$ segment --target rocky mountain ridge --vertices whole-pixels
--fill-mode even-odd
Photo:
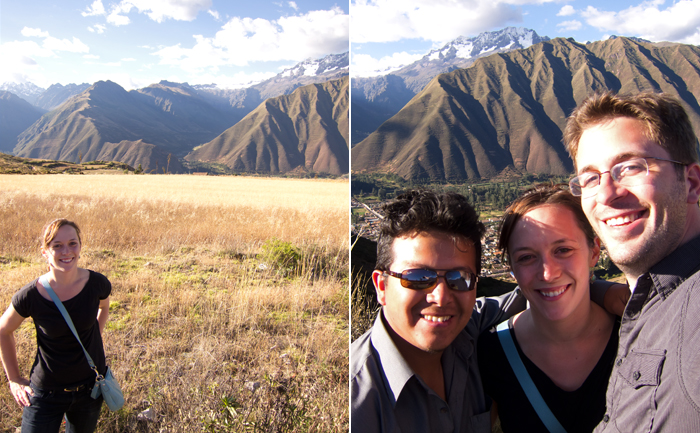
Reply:
[[[353,128],[352,140],[354,145],[365,138],[385,121],[395,114],[414,96],[419,92],[437,75],[470,66],[477,59],[497,53],[527,48],[534,44],[550,40],[545,36],[540,36],[533,30],[522,28],[508,27],[498,31],[484,32],[474,37],[459,37],[440,48],[432,50],[416,62],[384,75],[366,78],[354,77],[351,90],[352,94]]]
[[[471,67],[439,75],[394,116],[352,149],[352,172],[388,172],[397,174],[406,179],[441,181],[459,181],[494,177],[505,170],[534,173],[567,174],[573,172],[573,165],[564,148],[561,139],[566,117],[587,96],[596,91],[611,90],[623,93],[635,93],[643,90],[667,92],[679,98],[686,108],[696,131],[700,131],[700,46],[664,43],[656,44],[621,37],[583,45],[571,39],[558,38],[521,49],[477,59]]]

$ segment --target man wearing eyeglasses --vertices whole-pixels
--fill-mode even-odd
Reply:
[[[582,206],[590,222],[609,252],[610,258],[624,273],[633,292],[622,319],[617,359],[608,385],[606,414],[596,432],[635,432],[646,431],[683,432],[700,431],[700,206],[700,168],[697,150],[697,140],[687,115],[678,101],[666,95],[649,93],[627,96],[606,93],[591,97],[575,110],[567,122],[564,140],[577,169],[577,176],[570,181],[571,192],[582,197]]]
[[[377,262],[373,277],[378,299],[382,308],[372,329],[353,343],[351,349],[351,431],[356,432],[491,432],[490,405],[483,392],[475,351],[475,343],[479,333],[525,308],[525,300],[519,291],[502,298],[479,302],[476,309],[476,287],[481,265],[481,239],[486,229],[464,196],[452,193],[438,194],[431,191],[412,191],[399,196],[386,207],[377,248]]]

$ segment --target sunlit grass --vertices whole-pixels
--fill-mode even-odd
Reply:
[[[109,322],[104,335],[107,357],[126,395],[126,405],[119,413],[103,412],[98,432],[285,431],[339,432],[348,430],[347,383],[348,359],[348,181],[315,181],[229,177],[157,176],[54,175],[50,176],[0,176],[0,304],[5,308],[14,292],[46,270],[38,251],[38,236],[45,222],[56,217],[67,217],[82,226],[84,243],[80,265],[107,275],[113,285]],[[34,327],[28,319],[15,334],[21,370],[28,376],[35,352]],[[12,431],[20,424],[21,410],[12,400],[3,374],[0,391],[0,431]],[[270,261],[262,245],[286,245],[300,254],[293,267]],[[137,414],[150,407],[157,417],[155,422],[138,421]]]

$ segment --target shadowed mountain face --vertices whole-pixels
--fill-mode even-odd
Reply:
[[[69,84],[65,86],[58,84],[54,84],[52,85],[38,97],[34,105],[49,111],[59,107],[64,102],[71,97],[79,94],[91,87],[90,84],[84,83],[82,84]]]
[[[172,162],[199,144],[211,140],[231,124],[226,113],[214,108],[201,98],[189,86],[164,82],[136,91],[127,92],[116,84],[108,81],[97,83],[82,93],[71,98],[57,109],[47,114],[20,135],[14,154],[23,157],[62,160],[73,162],[99,160],[120,161],[149,170],[167,166],[167,155],[172,153],[170,168],[172,172],[183,169],[179,164]]]
[[[521,172],[558,174],[564,175],[573,171],[573,165],[563,146],[562,133],[566,118],[584,98],[596,91],[609,89],[622,93],[635,93],[643,90],[667,92],[679,98],[687,110],[696,131],[700,131],[700,48],[691,45],[671,44],[654,44],[622,38],[616,38],[584,45],[564,38],[543,42],[526,49],[497,54],[477,60],[471,67],[440,75],[434,79],[398,113],[352,149],[352,170],[358,172],[393,172],[407,179],[460,180],[492,177],[506,169],[515,169]]]
[[[460,37],[448,43],[441,48],[432,50],[417,61],[389,74],[370,78],[353,78],[351,86],[353,126],[352,142],[353,146],[364,139],[382,123],[397,113],[413,96],[419,92],[437,75],[470,66],[476,59],[496,53],[525,48],[543,41],[548,41],[548,37],[541,37],[532,29],[508,27],[499,31],[485,32],[470,38]]]
[[[7,91],[0,91],[0,152],[7,153],[11,152],[17,143],[19,135],[27,128],[40,118],[45,111],[30,104],[27,101],[12,93]]]
[[[309,59],[294,66],[265,81],[246,88],[236,89],[220,89],[214,86],[197,85],[192,87],[197,89],[202,97],[209,99],[211,104],[234,110],[232,115],[234,120],[231,124],[236,123],[267,99],[292,93],[297,88],[315,83],[338,79],[348,75],[349,59],[349,52],[341,54],[332,54],[316,60]]]
[[[347,173],[349,164],[348,143],[349,122],[348,113],[348,76],[341,79],[297,88],[292,94],[268,99],[235,125],[211,141],[195,149],[185,159],[222,163],[237,171],[275,173],[299,170],[340,174]]]

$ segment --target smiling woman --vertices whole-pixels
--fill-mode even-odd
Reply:
[[[482,335],[479,340],[479,364],[486,393],[494,399],[504,432],[558,431],[575,432],[590,432],[603,417],[605,409],[605,393],[617,346],[617,324],[614,317],[590,300],[590,273],[600,254],[600,244],[586,218],[577,199],[561,186],[540,186],[525,193],[507,209],[502,220],[499,244],[507,258],[518,283],[531,307],[498,327],[498,332]],[[529,379],[537,388],[529,388],[524,384]],[[517,363],[524,366],[524,373],[517,372]]]
[[[26,285],[13,296],[11,304],[0,319],[0,354],[13,398],[23,408],[22,432],[58,432],[65,416],[67,432],[91,432],[95,430],[101,409],[103,399],[101,395],[91,397],[96,374],[104,376],[107,371],[102,335],[108,319],[111,284],[104,275],[77,266],[81,248],[80,230],[74,222],[64,219],[56,219],[46,225],[41,251],[49,267],[48,273]],[[14,334],[26,317],[31,317],[36,327],[38,349],[29,379],[22,376],[18,364]],[[77,331],[79,341],[71,336],[71,331],[58,307],[59,303],[63,304]],[[85,360],[87,353],[93,361],[95,370]],[[60,302],[55,305],[50,292],[54,292]]]
[[[348,432],[348,213],[349,189],[347,180],[307,180],[234,176],[84,175],[0,175],[0,303],[6,310],[16,290],[46,270],[46,259],[36,252],[44,240],[37,238],[43,225],[50,216],[66,215],[80,224],[80,266],[105,274],[112,285],[109,320],[102,334],[108,362],[124,390],[125,405],[116,413],[103,413],[96,428],[103,433],[142,432],[242,431],[254,423],[262,430],[322,432]],[[34,359],[36,335],[31,321],[27,320],[14,332],[19,368],[27,378]],[[0,431],[15,431],[22,419],[7,386],[0,386]],[[65,239],[55,259],[69,262],[69,254]],[[146,409],[151,417],[146,421],[138,415]]]

